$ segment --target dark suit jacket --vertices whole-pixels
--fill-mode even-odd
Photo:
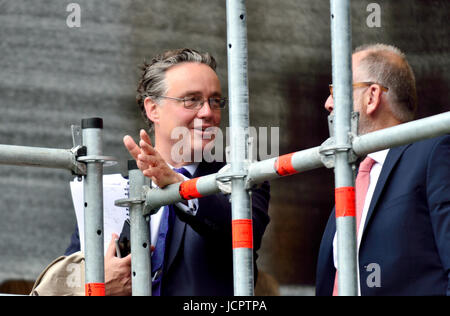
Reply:
[[[198,198],[199,207],[195,216],[191,216],[177,209],[166,257],[161,290],[161,295],[170,296],[178,295],[185,296],[233,296],[233,270],[231,224],[231,205],[226,195],[219,194]],[[264,183],[261,187],[253,191],[252,198],[253,231],[255,272],[257,255],[256,251],[260,248],[262,236],[269,222],[268,207],[270,196],[268,183]],[[199,177],[217,172],[225,164],[221,163],[201,163],[192,177]],[[65,252],[69,254],[80,250],[78,229],[72,236],[71,244]]]
[[[362,295],[450,295],[450,136],[447,135],[391,149],[388,154],[381,171],[367,215],[359,251],[360,286]],[[332,212],[325,230],[320,248],[317,268],[316,295],[331,295],[336,271],[333,264],[333,249],[332,242],[336,231],[335,214]],[[368,279],[372,280],[374,269],[371,263],[379,264],[380,287],[375,287]]]

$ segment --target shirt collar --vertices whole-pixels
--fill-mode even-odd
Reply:
[[[369,157],[376,161],[376,163],[383,165],[389,151],[389,149],[386,149],[379,151],[368,154],[368,158]]]
[[[199,163],[195,163],[191,164],[183,166],[189,173],[193,176],[196,171],[198,167]]]
[[[193,176],[196,171],[198,167],[199,163],[194,163],[190,164],[182,166],[184,168]],[[174,167],[169,164],[168,165],[170,168],[174,169]]]

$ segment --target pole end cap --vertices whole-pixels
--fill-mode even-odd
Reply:
[[[81,125],[82,129],[94,128],[103,129],[103,120],[102,118],[94,117],[95,118],[82,119],[82,121]]]

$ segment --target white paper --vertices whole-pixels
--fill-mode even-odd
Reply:
[[[103,216],[104,220],[104,252],[106,252],[110,242],[112,233],[120,235],[125,221],[129,216],[129,208],[120,207],[114,206],[115,200],[128,198],[129,182],[119,174],[103,175],[103,194],[104,212]],[[75,178],[70,184],[72,196],[79,232],[81,251],[84,251],[85,247],[84,234],[84,205],[83,182]]]

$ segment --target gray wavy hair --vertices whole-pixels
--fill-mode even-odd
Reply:
[[[146,97],[151,97],[155,102],[159,102],[158,96],[162,96],[166,94],[168,89],[165,73],[170,68],[175,65],[185,62],[191,62],[202,63],[207,65],[216,71],[216,62],[213,56],[207,52],[203,53],[193,49],[185,48],[180,49],[169,50],[153,58],[150,63],[144,62],[141,68],[142,74],[138,84],[136,99],[137,103],[145,122],[149,127],[151,132],[153,128],[153,123],[148,119],[144,105],[144,101]]]

